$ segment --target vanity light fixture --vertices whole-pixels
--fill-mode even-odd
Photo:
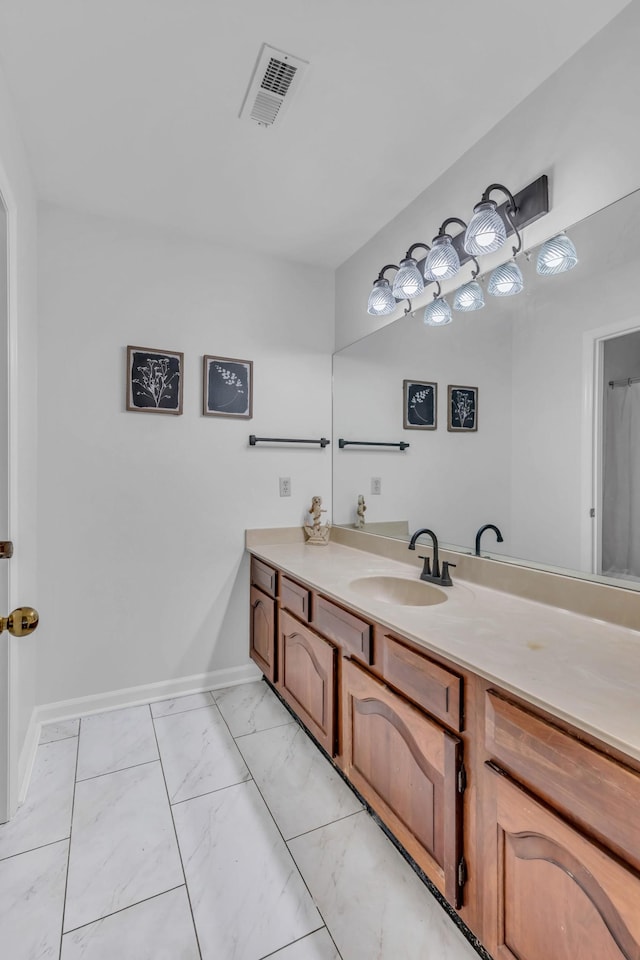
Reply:
[[[489,294],[498,297],[503,297],[515,295],[521,292],[524,286],[524,280],[520,269],[514,259],[506,263],[499,266],[490,275],[487,289]]]
[[[480,270],[476,256],[500,249],[510,235],[514,233],[517,243],[511,248],[514,259],[522,249],[521,230],[549,212],[548,177],[542,175],[515,194],[499,183],[492,183],[485,190],[469,224],[457,217],[446,218],[431,246],[424,243],[416,243],[409,247],[399,267],[390,263],[381,270],[369,295],[368,313],[374,316],[384,316],[393,313],[399,301],[407,299],[409,306],[404,315],[412,311],[411,301],[422,294],[427,285],[455,278],[461,266],[473,259],[476,269],[472,272],[471,281],[462,285],[455,295],[454,308],[463,312],[481,309],[484,304],[484,296],[477,280]],[[499,296],[511,295],[522,290],[522,276],[516,264],[512,263],[496,270],[490,279],[489,292]],[[425,311],[425,321],[430,325],[434,317],[436,325],[451,322],[451,308],[444,300],[440,305],[430,304]],[[458,224],[463,230],[452,237],[446,230],[451,224]],[[499,204],[491,195],[497,190],[507,198]],[[393,283],[386,279],[385,272],[394,268],[396,273]],[[417,259],[414,253],[419,248],[425,251],[424,259]],[[540,261],[540,268],[543,272],[548,259],[545,255]],[[433,300],[442,300],[439,288]]]
[[[518,246],[513,255],[520,250],[522,243],[514,219],[518,209],[516,202],[512,194],[503,184],[493,183],[486,188],[479,203],[474,208],[473,215],[465,232],[464,245],[465,252],[476,256],[494,252],[500,249],[506,241],[507,235],[504,220],[497,211],[497,204],[495,200],[490,199],[490,194],[496,190],[503,192],[507,198],[507,203],[504,209],[509,222],[518,238]]]
[[[409,249],[400,263],[398,271],[394,279],[392,295],[398,300],[406,299],[410,300],[422,293],[424,289],[424,283],[423,276],[417,266],[417,262],[413,255],[416,248],[422,248],[430,252],[428,245],[421,243],[415,243]]]
[[[482,309],[485,305],[484,296],[482,288],[476,280],[472,280],[457,289],[454,298],[453,309],[462,312],[470,312]]]
[[[546,241],[539,250],[536,267],[537,273],[544,276],[555,275],[571,270],[577,265],[578,261],[577,253],[574,244],[566,234],[562,233]]]
[[[392,313],[395,309],[397,304],[388,281],[384,276],[387,270],[392,269],[399,270],[398,266],[394,264],[389,264],[381,269],[369,295],[367,311],[370,315],[377,316],[383,316]]]
[[[441,226],[438,235],[434,238],[432,247],[425,262],[424,275],[426,280],[436,282],[453,278],[460,269],[461,264],[459,255],[453,243],[453,239],[446,231],[449,225],[455,223],[461,225],[466,231],[467,225],[461,218],[451,217],[445,220]]]

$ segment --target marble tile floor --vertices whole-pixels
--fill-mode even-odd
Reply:
[[[28,797],[12,822],[0,826],[0,950],[3,960],[264,960],[473,960],[477,954],[328,762],[264,682],[258,682],[52,724],[44,727]]]

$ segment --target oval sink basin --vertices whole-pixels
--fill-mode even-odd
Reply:
[[[370,576],[357,579],[350,583],[349,587],[362,596],[384,602],[412,606],[425,606],[438,604],[448,600],[447,594],[437,587],[419,580],[410,580],[398,577],[388,576]]]

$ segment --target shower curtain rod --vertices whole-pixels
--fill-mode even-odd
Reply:
[[[630,385],[634,383],[640,382],[640,377],[634,377],[632,378],[625,378],[617,380],[610,380],[608,385],[613,388],[613,387],[625,385],[626,386]]]

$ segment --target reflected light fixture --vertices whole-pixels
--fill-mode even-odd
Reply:
[[[431,249],[425,244],[415,242],[409,249],[400,263],[398,271],[394,279],[393,292],[394,297],[399,300],[406,299],[410,300],[422,293],[424,289],[424,281],[421,273],[417,266],[417,262],[413,255],[414,251],[420,247],[428,251]]]
[[[425,308],[423,319],[424,324],[428,326],[442,326],[452,322],[451,308],[446,300],[440,296],[441,292],[440,286],[438,283],[438,289],[434,295],[434,299]]]
[[[478,310],[485,306],[484,296],[482,288],[476,280],[472,280],[462,286],[456,291],[453,304],[453,309],[462,312],[470,312]]]
[[[398,266],[394,264],[389,264],[381,269],[369,295],[367,313],[373,316],[383,316],[388,315],[394,311],[397,304],[388,281],[384,276],[385,272],[390,269],[394,269],[398,272]]]
[[[490,275],[487,289],[489,294],[498,297],[505,297],[515,295],[521,292],[524,286],[524,280],[520,269],[516,262],[512,260],[496,268]]]
[[[574,244],[566,234],[560,234],[544,242],[538,253],[536,268],[538,274],[543,276],[556,275],[570,270],[577,265],[578,261],[577,253]]]

